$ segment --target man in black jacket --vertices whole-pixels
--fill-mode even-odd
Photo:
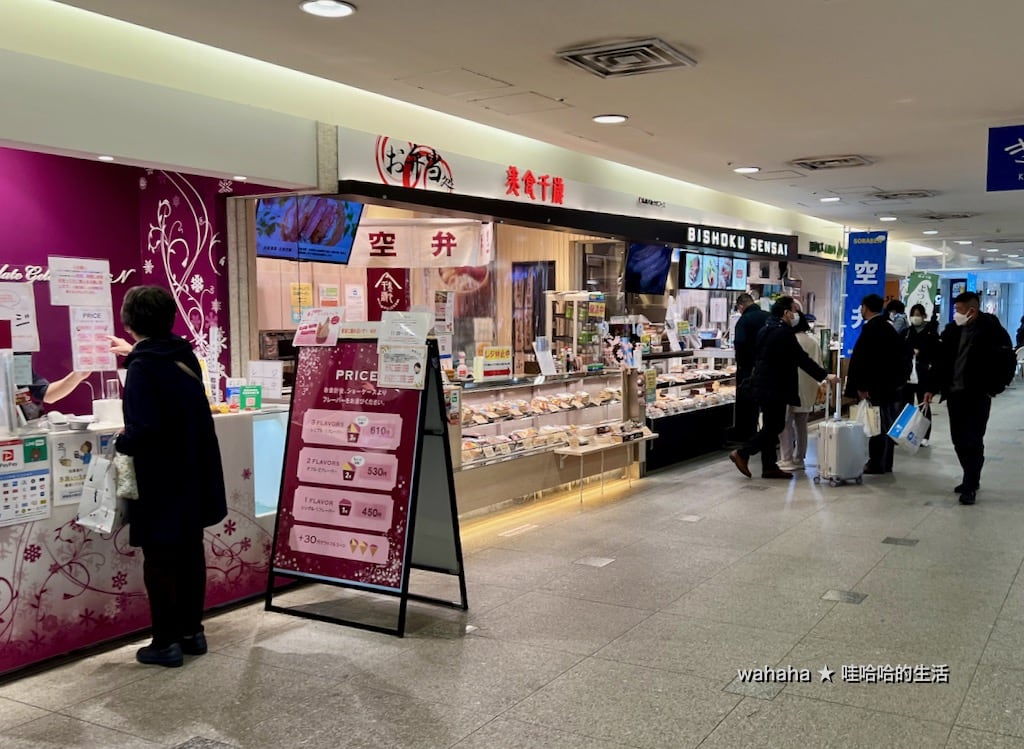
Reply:
[[[963,482],[953,490],[960,494],[960,502],[968,506],[975,503],[984,461],[984,438],[991,409],[992,398],[1002,392],[1013,378],[1015,359],[1009,334],[994,315],[981,312],[978,294],[966,292],[954,298],[954,322],[943,331],[935,360],[930,372],[925,401],[930,403],[935,393],[941,393],[947,405],[952,442],[963,471]]]
[[[742,292],[737,299],[736,309],[742,314],[736,324],[733,342],[737,369],[736,376],[737,391],[736,396],[734,424],[730,432],[730,439],[735,443],[744,443],[756,433],[758,421],[758,405],[743,382],[753,374],[758,333],[763,329],[770,316],[754,300],[750,294]]]
[[[883,313],[884,301],[878,294],[869,294],[862,299],[861,315],[865,322],[853,350],[848,371],[845,396],[868,401],[880,410],[881,434],[869,439],[869,458],[864,470],[865,474],[880,474],[893,471],[894,442],[886,435],[898,415],[903,389],[909,377],[912,364],[904,339],[893,327]]]
[[[759,405],[762,417],[762,429],[740,448],[730,453],[730,458],[740,472],[751,478],[748,462],[751,455],[761,452],[762,478],[790,479],[794,475],[778,468],[776,451],[780,432],[784,429],[787,405],[799,405],[799,392],[798,367],[820,382],[836,381],[836,377],[815,363],[800,345],[793,330],[800,317],[792,297],[782,296],[773,304],[771,315],[766,324],[758,334],[753,371],[750,381],[750,389],[755,402]]]

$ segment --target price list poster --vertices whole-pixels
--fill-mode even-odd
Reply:
[[[307,347],[302,349],[295,383],[274,545],[273,571],[397,596],[406,590],[411,498],[415,487],[416,454],[422,391],[378,387],[378,354],[376,341],[344,341],[333,347]],[[266,604],[271,607],[272,579]]]

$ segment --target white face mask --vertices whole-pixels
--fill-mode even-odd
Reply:
[[[793,316],[790,322],[790,326],[794,327],[798,325],[800,320],[800,312],[793,312]]]
[[[954,323],[958,326],[963,326],[967,324],[970,318],[967,314],[958,312],[954,312],[953,319]]]
[[[920,316],[914,316],[909,318],[912,325],[916,326],[920,326],[924,324],[924,318]]]

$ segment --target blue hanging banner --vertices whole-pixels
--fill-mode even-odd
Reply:
[[[989,128],[987,172],[987,191],[1007,191],[1024,189],[1024,125]]]
[[[884,231],[850,233],[848,239],[848,262],[846,274],[843,333],[843,356],[850,357],[864,323],[861,313],[861,300],[869,294],[877,294],[884,298],[887,239],[888,233]]]

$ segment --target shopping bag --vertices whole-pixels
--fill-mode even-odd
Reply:
[[[124,523],[126,508],[125,500],[118,500],[114,466],[111,459],[100,455],[94,455],[90,461],[78,508],[76,523],[84,528],[105,534],[111,533]]]
[[[913,359],[912,368],[909,378],[908,382],[915,385],[919,383],[919,378],[917,368],[917,359],[916,355]]]
[[[892,440],[912,454],[917,452],[921,445],[921,441],[927,433],[930,426],[930,421],[924,414],[926,405],[915,406],[908,403],[899,415],[887,433]]]
[[[866,434],[869,438],[877,436],[881,434],[881,423],[880,408],[876,406],[872,406],[869,400],[863,400],[854,407],[853,411],[852,420],[861,424]]]

